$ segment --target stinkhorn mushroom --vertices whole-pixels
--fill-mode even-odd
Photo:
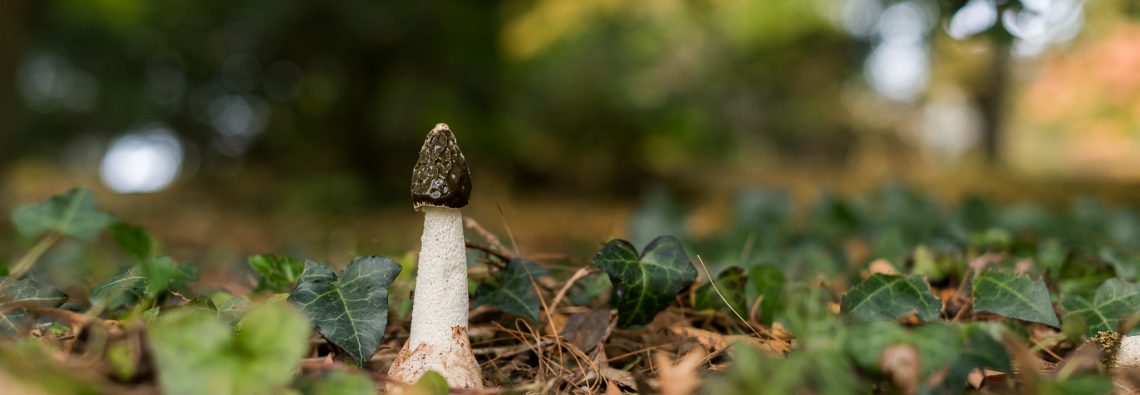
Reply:
[[[459,209],[467,205],[471,191],[471,176],[465,158],[447,124],[439,123],[428,133],[413,171],[411,192],[415,209],[424,213],[424,223],[414,296],[410,336],[390,367],[389,376],[404,383],[415,383],[426,371],[436,371],[444,377],[451,387],[468,388],[482,388],[482,376],[468,337],[468,318],[469,308],[466,254],[462,215]]]

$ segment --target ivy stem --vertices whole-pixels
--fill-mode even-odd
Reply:
[[[8,274],[12,277],[18,277],[29,271],[44,253],[62,237],[58,232],[51,232],[43,237],[16,262]]]

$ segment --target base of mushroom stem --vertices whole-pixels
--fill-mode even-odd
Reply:
[[[451,335],[446,344],[421,343],[413,350],[409,350],[407,342],[394,360],[388,373],[390,378],[406,383],[416,383],[427,371],[436,371],[447,381],[449,386],[453,388],[482,389],[483,385],[481,370],[474,356],[469,337],[466,328],[457,326],[451,329]],[[388,384],[387,389],[388,393],[396,393],[401,389],[399,385]]]

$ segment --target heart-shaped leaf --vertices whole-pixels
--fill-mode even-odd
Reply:
[[[894,320],[913,315],[924,321],[931,321],[940,317],[941,300],[932,293],[930,287],[922,277],[917,275],[905,276],[876,273],[851,289],[841,300],[841,310],[853,318],[861,321]]]
[[[670,305],[678,293],[694,281],[697,274],[679,240],[671,236],[660,236],[649,243],[640,256],[630,242],[618,239],[609,241],[594,258],[593,263],[603,269],[608,275],[614,287],[613,302],[617,307],[619,316],[618,325],[624,327],[647,324],[661,311]]]
[[[489,305],[494,306],[504,311],[522,316],[529,319],[533,322],[539,322],[540,304],[531,279],[536,280],[547,273],[546,269],[532,262],[516,258],[510,260],[505,268],[501,270],[497,279],[480,284],[476,290],[473,305]]]
[[[57,307],[63,304],[68,298],[67,294],[48,286],[37,283],[30,279],[17,279],[10,277],[0,277],[0,334],[11,335],[17,334],[23,331],[29,315],[25,307]]]
[[[262,394],[277,393],[293,379],[293,373],[309,346],[309,324],[303,315],[292,307],[279,302],[270,302],[252,309],[238,324],[236,335],[229,324],[223,322],[211,311],[195,308],[181,308],[161,315],[149,326],[148,337],[158,371],[158,380],[163,393],[176,395],[239,394]]]
[[[306,261],[304,271],[297,285],[290,294],[289,300],[299,307],[310,318],[320,334],[332,343],[345,351],[359,364],[365,363],[378,347],[385,332],[388,315],[388,287],[401,271],[401,266],[389,258],[377,256],[355,257],[342,271],[339,276],[328,266],[312,261]]]
[[[973,288],[974,309],[980,312],[989,312],[1011,318],[1040,323],[1059,328],[1059,321],[1053,309],[1048,291],[1042,280],[1032,280],[1026,275],[995,271],[982,272],[974,281]]]
[[[1140,285],[1128,283],[1118,279],[1109,279],[1098,288],[1091,303],[1082,297],[1065,294],[1060,303],[1066,312],[1066,319],[1073,317],[1079,317],[1087,323],[1086,335],[1091,337],[1102,331],[1118,331],[1119,320],[1140,313]]]
[[[305,262],[298,258],[265,254],[248,257],[247,263],[259,276],[258,290],[266,290],[280,293],[289,292],[301,276],[305,267]]]
[[[14,211],[11,218],[20,234],[26,237],[33,238],[49,232],[53,232],[83,240],[91,240],[107,227],[116,222],[116,218],[97,208],[92,192],[84,188],[74,188],[61,195],[54,196],[42,202],[21,206]]]
[[[748,278],[743,268],[735,266],[722,270],[717,276],[715,290],[711,283],[704,284],[696,291],[694,307],[698,309],[715,309],[720,310],[733,317],[732,309],[743,316],[747,316],[747,288]]]

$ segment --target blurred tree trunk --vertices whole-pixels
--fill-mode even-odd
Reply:
[[[994,53],[990,60],[983,83],[975,97],[975,102],[982,115],[982,141],[985,157],[990,165],[1001,164],[1005,121],[1006,101],[1009,83],[1011,66],[1010,59],[1011,44],[1010,40],[997,39],[995,43]]]

